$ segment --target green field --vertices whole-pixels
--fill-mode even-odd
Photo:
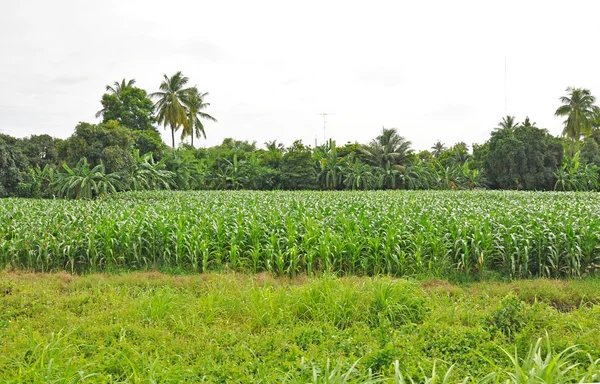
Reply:
[[[83,377],[90,383],[177,383],[182,382],[239,383],[362,383],[385,377],[387,383],[400,383],[398,373],[422,383],[436,368],[436,380],[440,381],[454,363],[448,382],[457,382],[468,376],[472,382],[494,382],[508,380],[516,371],[509,357],[518,354],[519,367],[528,373],[511,382],[532,383],[536,377],[555,383],[600,380],[600,282],[596,280],[571,281],[541,280],[523,280],[513,283],[478,283],[458,286],[437,279],[418,282],[384,277],[374,278],[357,277],[275,278],[267,274],[205,274],[181,276],[146,273],[75,276],[68,274],[37,274],[18,272],[0,272],[0,285],[12,287],[12,295],[0,294],[0,383],[74,383]],[[540,362],[526,354],[538,338],[543,338]],[[551,357],[546,361],[546,335],[552,346]],[[559,352],[575,344],[577,348],[558,356]]]
[[[347,275],[435,276],[440,277],[458,274],[464,276],[516,278],[545,277],[576,277],[594,274],[600,267],[600,199],[596,193],[545,193],[493,191],[445,191],[311,192],[175,192],[120,193],[103,199],[88,201],[7,199],[0,202],[0,265],[39,271],[64,270],[71,271],[160,270],[200,272],[229,270],[255,273],[264,271],[283,276],[325,272]]]
[[[495,191],[259,192],[177,192],[158,191],[116,194],[96,200],[54,200],[0,199],[0,383],[168,383],[191,382],[228,383],[414,383],[457,382],[567,383],[600,381],[600,201],[596,193],[544,193]]]

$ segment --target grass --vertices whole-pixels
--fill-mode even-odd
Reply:
[[[571,278],[597,274],[600,267],[600,205],[596,193],[547,193],[496,191],[438,191],[294,192],[211,191],[193,192],[154,191],[116,194],[104,199],[84,201],[5,199],[0,204],[0,266],[39,271],[100,272],[106,271],[167,269],[187,272],[232,271],[256,273],[266,272],[282,276],[311,275],[324,272],[345,275],[433,276],[444,279],[456,274],[465,279],[505,279],[538,277]]]
[[[0,271],[0,383],[36,382],[41,383],[143,383],[212,382],[271,383],[458,382],[468,378],[469,382],[537,382],[541,377],[553,382],[599,381],[600,377],[600,306],[600,281],[592,279],[570,281],[526,280],[509,283],[489,282],[456,285],[442,280],[415,281],[382,277],[277,277],[267,274],[212,273],[196,275],[176,275],[153,272],[144,273],[72,275],[64,273],[40,273]]]

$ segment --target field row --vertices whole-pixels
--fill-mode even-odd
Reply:
[[[84,201],[7,199],[0,201],[0,265],[43,271],[53,270],[90,271],[166,268],[191,271],[230,270],[292,275],[325,271],[341,274],[373,275],[386,274],[397,276],[422,274],[440,276],[458,272],[464,274],[496,274],[512,277],[572,277],[594,273],[600,268],[600,200],[596,193],[534,193],[497,191],[431,192],[417,191],[341,192],[213,192],[158,192],[120,193],[102,200]]]

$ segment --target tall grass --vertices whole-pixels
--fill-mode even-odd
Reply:
[[[509,277],[574,277],[595,273],[600,267],[600,198],[594,193],[549,193],[484,191],[442,192],[438,191],[318,192],[214,192],[178,192],[157,191],[117,194],[105,199],[88,201],[4,199],[0,201],[0,267],[7,266],[44,271],[52,270],[89,271],[166,268],[199,272],[224,269],[249,272],[266,272],[289,276],[327,272],[354,275],[387,274],[397,276],[424,274],[441,277],[455,272],[466,276],[493,273]]]
[[[467,378],[468,383],[557,383],[598,382],[600,378],[600,331],[597,326],[600,315],[600,281],[593,279],[563,282],[553,280],[523,280],[512,283],[483,282],[459,286],[436,280],[421,283],[388,277],[362,278],[355,277],[277,278],[267,274],[258,275],[213,273],[183,276],[155,273],[99,274],[39,274],[0,271],[0,288],[12,287],[12,295],[0,293],[0,383],[364,383],[458,383]],[[499,325],[504,324],[497,315],[519,299],[519,311],[504,317],[525,319],[525,324],[512,330],[508,335],[489,325],[490,319]],[[559,310],[555,299],[579,303],[582,296],[591,303],[573,307],[568,311]],[[550,341],[535,341],[547,334],[551,335]],[[558,284],[562,291],[548,289]],[[505,300],[507,292],[512,292],[511,300]]]

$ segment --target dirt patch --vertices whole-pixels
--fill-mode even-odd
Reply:
[[[452,284],[447,281],[434,279],[435,280],[429,280],[422,283],[421,282],[421,287],[424,289],[429,289],[436,288],[434,289],[446,288],[451,289],[455,287]]]

